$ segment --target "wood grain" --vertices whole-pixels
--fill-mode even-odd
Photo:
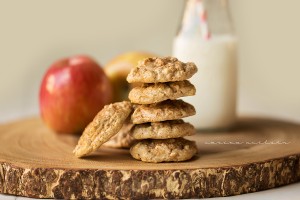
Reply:
[[[44,126],[41,120],[37,118],[32,119],[26,119],[0,126],[0,193],[39,198],[94,199],[138,199],[161,198],[194,198],[227,196],[259,191],[299,181],[300,177],[300,125],[286,122],[264,119],[241,119],[234,130],[230,132],[221,132],[201,133],[189,138],[196,140],[200,153],[191,161],[179,163],[163,163],[159,164],[145,163],[132,159],[128,150],[103,148],[85,159],[78,159],[73,156],[72,151],[78,138],[70,136],[58,136]],[[272,142],[281,144],[270,144]]]

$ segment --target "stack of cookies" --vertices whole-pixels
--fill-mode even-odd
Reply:
[[[195,133],[194,127],[190,124],[183,121],[182,118],[195,115],[195,108],[191,105],[176,98],[195,95],[196,89],[187,79],[191,78],[198,70],[194,63],[184,63],[173,57],[167,57],[163,58],[149,58],[140,62],[136,68],[132,69],[127,78],[128,83],[141,83],[143,84],[132,89],[129,94],[130,101],[135,104],[133,113],[131,117],[132,124],[135,124],[131,132],[133,138],[139,141],[133,145],[130,150],[131,155],[136,159],[146,162],[172,162],[189,160],[197,153],[197,149],[195,142],[184,139],[183,137],[191,135]]]

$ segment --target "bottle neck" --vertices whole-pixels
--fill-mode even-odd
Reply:
[[[186,36],[192,37],[200,34],[203,39],[208,39],[213,36],[220,35],[233,35],[233,31],[232,24],[230,17],[228,1],[226,0],[188,0],[185,7],[182,22],[178,34],[182,34]]]

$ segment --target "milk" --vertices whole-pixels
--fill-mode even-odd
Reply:
[[[207,130],[217,130],[230,128],[236,122],[236,107],[237,73],[237,41],[234,36],[228,35],[212,36],[209,40],[204,40],[199,36],[185,37],[180,35],[175,38],[173,45],[173,56],[185,62],[193,62],[198,66],[198,71],[190,80],[196,87],[197,91],[195,96],[182,98],[196,107],[196,115],[185,119],[194,125],[196,129]]]

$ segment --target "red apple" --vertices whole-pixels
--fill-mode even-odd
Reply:
[[[100,66],[92,59],[87,56],[74,56],[74,57],[62,59],[56,62],[49,68],[44,77],[41,84],[39,98],[41,116],[46,124],[51,128],[58,133],[63,133],[72,134],[81,133],[87,125],[93,118],[104,106],[112,101],[112,87],[108,78]]]

